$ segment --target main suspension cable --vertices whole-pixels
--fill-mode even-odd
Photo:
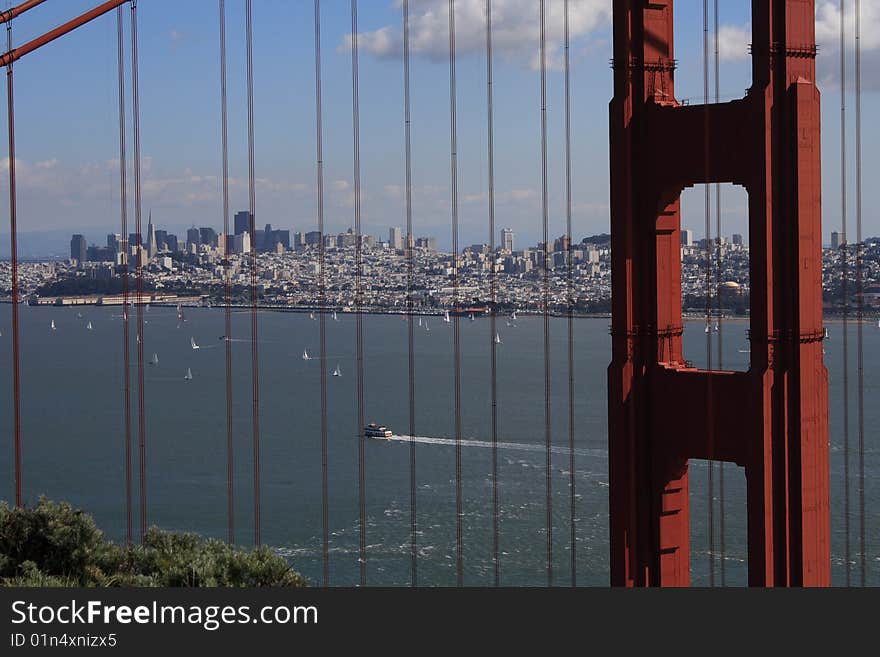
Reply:
[[[229,223],[229,191],[228,128],[226,51],[226,33],[225,0],[219,0],[221,116],[222,170],[222,191],[224,259],[223,263],[224,281],[225,362],[226,427],[227,475],[227,496],[228,542],[233,545],[235,541],[234,506],[234,464],[233,419],[232,356],[231,297],[231,266],[230,257],[231,251]]]
[[[315,28],[315,73],[316,95],[316,161],[317,183],[317,217],[319,238],[318,251],[318,285],[319,317],[320,399],[322,515],[322,545],[323,585],[328,588],[330,581],[329,541],[330,534],[329,525],[328,439],[326,359],[326,288],[324,234],[324,184],[323,161],[323,109],[322,86],[320,0],[315,0],[314,8]]]
[[[122,273],[121,277],[123,308],[122,319],[123,349],[123,393],[124,415],[124,458],[126,510],[126,543],[131,546],[133,539],[132,514],[132,451],[130,371],[130,343],[128,310],[129,304],[129,254],[127,216],[127,174],[125,100],[124,27],[124,8],[120,5],[117,9],[117,45],[119,137],[121,241],[122,251],[121,263]]]

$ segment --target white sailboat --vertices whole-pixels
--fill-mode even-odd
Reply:
[[[50,325],[51,330],[56,330],[56,326],[54,320],[51,320]]]
[[[159,359],[157,354],[155,353],[154,353],[151,360],[151,364],[154,365],[158,365],[159,363]]]
[[[332,317],[333,321],[338,321],[338,317],[336,311],[333,311]]]
[[[421,315],[418,319],[418,326],[421,327],[422,327],[422,320]]]
[[[141,337],[140,333],[137,333],[136,336],[136,341],[139,345],[141,342]]]
[[[86,328],[91,331],[93,328],[91,321],[88,321]],[[54,330],[54,326],[53,324],[53,328]]]
[[[337,364],[336,368],[332,371],[332,376],[336,377],[340,377],[341,375],[341,370],[339,364]]]
[[[444,312],[444,317],[443,321],[446,323],[450,323],[450,318],[448,310]]]
[[[194,339],[194,337],[191,337],[191,348],[195,350],[195,349],[199,349],[200,347],[196,342]]]
[[[516,315],[516,311],[514,310],[511,314],[510,318],[513,322],[514,321],[517,319]]]
[[[185,380],[192,380],[193,378],[193,376],[190,368],[188,368],[186,373],[184,377]]]
[[[880,329],[880,319],[878,319],[877,324],[877,328]]]
[[[310,355],[308,354],[307,350],[304,349],[302,356],[302,360],[307,361],[311,359]]]
[[[475,321],[475,318],[473,312],[469,313],[469,321]]]
[[[77,315],[76,315],[78,319],[82,319],[83,317],[82,313],[81,312],[77,312]]]
[[[427,319],[426,319],[424,324],[426,331],[430,331],[430,327],[429,327]]]
[[[315,315],[313,311],[310,311],[309,315],[309,319],[312,320],[316,319],[315,318]]]
[[[497,331],[495,335],[494,342],[496,344],[502,344],[502,341],[498,332]]]

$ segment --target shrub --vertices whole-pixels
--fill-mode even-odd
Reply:
[[[170,586],[207,587],[306,586],[305,580],[290,568],[285,559],[264,547],[249,550],[230,546],[222,541],[203,538],[195,534],[166,532],[153,527],[148,530],[141,546],[119,546],[107,541],[90,516],[66,503],[57,503],[41,498],[36,507],[12,507],[0,501],[0,586],[120,586],[137,587]]]

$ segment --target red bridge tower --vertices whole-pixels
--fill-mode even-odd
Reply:
[[[688,459],[714,459],[744,466],[747,483],[749,585],[757,586],[825,586],[830,584],[830,548],[827,375],[822,354],[820,98],[815,82],[815,0],[752,0],[753,85],[743,99],[706,106],[680,106],[674,95],[673,0],[614,0],[614,98],[610,105],[613,302],[613,359],[608,371],[610,486],[611,583],[623,586],[687,586],[689,582]],[[716,181],[744,186],[749,196],[751,315],[751,366],[748,372],[703,371],[690,367],[683,358],[682,339],[679,196],[685,187]]]

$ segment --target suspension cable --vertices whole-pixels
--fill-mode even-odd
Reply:
[[[257,310],[258,298],[258,282],[256,240],[255,207],[256,191],[254,144],[254,93],[253,60],[252,1],[246,0],[247,99],[249,215],[250,231],[251,306],[250,310],[251,326],[252,410],[252,425],[254,488],[254,545],[261,546],[261,467],[260,444],[259,383],[258,316]]]
[[[569,0],[564,0],[564,67],[565,89],[565,124],[566,218],[567,250],[567,303],[568,307],[567,330],[568,379],[569,479],[570,527],[570,553],[571,587],[577,587],[576,517],[575,462],[575,448],[574,361],[574,304],[575,306],[572,212],[571,137],[570,50],[569,15]]]
[[[19,298],[17,232],[16,181],[14,107],[14,89],[13,66],[11,60],[7,65],[8,136],[9,150],[10,220],[10,240],[12,307],[13,341],[14,439],[15,498],[17,507],[22,505],[22,466],[20,380],[20,342],[19,319]],[[10,19],[7,23],[7,50],[12,51],[12,22]]]
[[[851,583],[850,475],[849,404],[849,377],[848,334],[849,307],[848,288],[848,270],[849,248],[847,232],[847,192],[846,109],[846,63],[845,0],[840,0],[839,8],[840,14],[840,45],[841,115],[841,209],[842,243],[840,250],[842,276],[843,314],[843,334],[842,339],[843,361],[843,427],[844,493],[845,557],[845,581],[847,588]]]
[[[866,586],[866,570],[867,564],[865,490],[865,446],[864,423],[864,358],[863,349],[864,337],[863,260],[862,203],[863,199],[862,178],[862,139],[861,72],[861,0],[855,0],[855,68],[854,72],[855,92],[855,137],[856,159],[855,183],[856,187],[856,226],[857,230],[856,275],[858,312],[857,321],[858,331],[857,335],[858,397],[858,488],[859,524],[860,586]]]
[[[414,266],[412,201],[411,110],[410,34],[409,29],[409,0],[403,0],[404,82],[405,126],[406,230],[407,290],[406,311],[407,315],[408,363],[409,434],[410,438],[410,512],[411,576],[411,586],[418,586],[417,568],[418,564],[417,527],[417,498],[415,420],[415,361],[414,328],[412,319],[413,307]]]
[[[491,392],[492,470],[492,555],[494,571],[494,586],[499,587],[501,581],[500,558],[499,505],[498,476],[498,406],[497,383],[497,345],[495,339],[497,328],[497,282],[495,242],[495,234],[494,143],[494,106],[492,38],[492,0],[486,0],[487,26],[486,30],[487,74],[488,194],[489,228],[491,264],[489,275],[491,304],[489,328]]]
[[[132,516],[132,445],[130,371],[130,342],[128,310],[129,304],[129,257],[127,217],[127,174],[125,102],[124,26],[124,11],[121,5],[117,9],[117,42],[119,135],[121,244],[123,248],[121,263],[122,271],[121,275],[123,307],[122,322],[123,344],[123,392],[124,414],[124,435],[125,439],[124,456],[126,511],[126,543],[131,546],[133,539]]]
[[[227,497],[228,543],[235,544],[234,467],[232,363],[231,288],[229,205],[228,113],[227,100],[226,35],[225,0],[219,0],[221,117],[222,169],[222,194],[224,246],[224,311],[225,333],[225,385],[226,405]]]
[[[463,507],[462,484],[462,442],[460,335],[460,326],[458,310],[459,294],[458,265],[459,235],[458,178],[457,139],[456,43],[455,0],[449,0],[448,6],[449,22],[450,119],[452,227],[452,251],[453,265],[452,269],[453,297],[454,389],[455,453],[455,478],[456,500],[455,504],[456,522],[456,569],[458,586],[463,586]]]
[[[322,520],[323,576],[323,584],[326,588],[330,584],[329,557],[329,504],[328,459],[327,396],[326,364],[326,286],[324,240],[324,187],[323,164],[323,120],[322,101],[320,0],[315,0],[314,8],[315,28],[316,133],[317,208],[317,215],[319,239],[318,253],[319,265],[318,279],[319,323],[320,391],[321,413],[320,417],[321,431]]]
[[[721,290],[722,268],[722,217],[721,184],[717,182],[715,186],[716,206],[716,235],[717,239],[716,272],[716,300],[718,328],[717,333],[717,355],[718,369],[723,371],[723,322]],[[718,464],[719,523],[719,557],[720,583],[723,588],[726,584],[725,495],[725,462],[721,460]],[[714,0],[714,39],[715,95],[714,99],[717,106],[721,102],[720,81],[719,0]]]
[[[709,75],[709,11],[708,0],[703,0],[703,27],[704,115],[705,145],[704,162],[706,182],[705,191],[706,286],[706,299],[705,304],[706,318],[707,433],[709,446],[708,477],[708,529],[709,551],[709,587],[715,587],[714,520],[714,474],[715,464],[712,458],[714,454],[714,442],[712,380],[713,363],[712,352],[712,333],[714,329],[711,323],[712,315],[712,252],[711,209],[711,187],[708,181],[710,170],[710,153],[709,142],[710,136]]]
[[[359,497],[359,561],[361,586],[366,586],[366,492],[364,415],[364,369],[363,362],[364,348],[363,339],[362,286],[363,258],[361,200],[360,127],[358,35],[358,0],[351,0],[352,42],[352,109],[353,131],[353,170],[355,202],[355,235],[356,239],[355,276],[356,350],[357,384],[358,485]]]
[[[141,543],[146,535],[147,521],[146,458],[146,434],[144,378],[144,344],[145,340],[144,329],[143,305],[144,287],[142,259],[143,255],[143,240],[141,230],[142,205],[141,200],[141,170],[139,108],[138,42],[137,35],[137,0],[131,0],[132,95],[134,164],[133,165],[135,200],[135,233],[137,237],[136,286],[137,336],[137,350],[138,414],[140,484],[140,497]]]
[[[553,546],[552,531],[553,527],[552,508],[552,441],[551,426],[550,325],[549,321],[550,285],[549,206],[548,191],[547,132],[546,48],[545,0],[540,0],[539,10],[540,16],[540,77],[541,161],[543,251],[542,255],[543,271],[543,297],[542,301],[544,373],[545,464],[546,555],[547,586],[553,586]]]

